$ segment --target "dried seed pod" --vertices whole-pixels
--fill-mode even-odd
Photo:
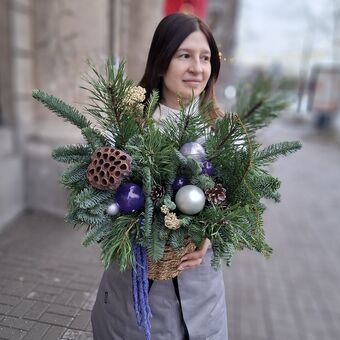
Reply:
[[[91,162],[88,167],[87,172],[87,177],[90,185],[96,188],[101,190],[105,190],[116,189],[120,184],[123,178],[130,173],[132,159],[129,155],[120,150],[109,147],[99,147],[94,153],[91,157]]]

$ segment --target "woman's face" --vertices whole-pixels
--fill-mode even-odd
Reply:
[[[211,53],[208,42],[204,34],[200,31],[195,31],[188,36],[182,43],[177,50],[171,60],[167,70],[163,78],[162,93],[162,103],[172,108],[179,108],[178,99],[190,100],[193,94],[195,98],[199,96],[205,88],[211,73],[211,65],[210,61]]]

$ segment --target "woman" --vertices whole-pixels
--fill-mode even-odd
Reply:
[[[147,100],[153,89],[158,89],[160,96],[159,106],[152,117],[161,124],[162,119],[179,109],[178,99],[189,102],[193,96],[201,102],[212,101],[215,107],[210,114],[213,119],[219,115],[214,96],[214,87],[219,73],[220,65],[219,53],[213,37],[207,25],[197,17],[176,13],[164,18],[157,27],[150,48],[145,73],[140,83],[146,90]],[[215,272],[210,265],[212,253],[209,240],[205,240],[200,249],[184,256],[178,269],[182,271],[178,277],[172,280],[150,282],[149,301],[153,316],[151,320],[151,334],[153,340],[204,340],[227,340],[227,325],[223,278],[221,270]],[[129,271],[121,273],[115,263],[103,275],[91,318],[95,340],[141,340],[144,336],[142,330],[137,327],[133,306],[131,275]]]

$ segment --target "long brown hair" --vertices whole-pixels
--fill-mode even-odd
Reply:
[[[213,119],[221,115],[216,103],[215,94],[215,86],[220,70],[220,58],[218,49],[214,38],[208,26],[198,17],[181,13],[173,13],[163,18],[157,27],[154,34],[149,51],[148,57],[144,74],[139,84],[146,89],[146,101],[149,97],[153,89],[157,89],[162,99],[162,92],[163,76],[166,72],[171,60],[181,43],[192,33],[196,31],[201,31],[205,36],[209,45],[211,53],[211,74],[201,98],[201,102],[212,102],[213,110],[209,114]]]

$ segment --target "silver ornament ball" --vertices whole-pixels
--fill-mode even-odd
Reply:
[[[201,211],[204,207],[206,198],[204,193],[199,187],[192,185],[186,185],[179,189],[175,197],[175,202],[179,210],[183,213],[188,215],[192,215],[196,214]]]
[[[118,214],[119,210],[119,205],[115,202],[113,203],[107,207],[107,211],[106,209],[108,215],[113,216]]]
[[[180,152],[185,156],[190,156],[194,158],[198,161],[204,161],[205,157],[205,151],[202,145],[197,142],[190,142],[185,144],[180,148]]]
[[[197,138],[195,142],[201,145],[202,145],[206,142],[207,138],[206,136],[202,136],[198,138]]]

